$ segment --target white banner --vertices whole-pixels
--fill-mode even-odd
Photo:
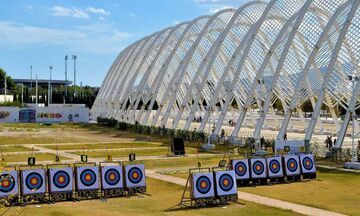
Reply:
[[[295,153],[302,152],[305,148],[305,141],[303,140],[276,140],[275,143],[275,152],[280,152],[278,151],[285,150],[288,146],[289,153]]]

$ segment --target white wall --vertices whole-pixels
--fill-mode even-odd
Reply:
[[[19,112],[19,108],[15,107],[0,107],[0,122],[18,122]]]

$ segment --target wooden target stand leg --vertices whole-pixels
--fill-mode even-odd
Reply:
[[[193,204],[194,200],[192,199],[190,195],[189,184],[191,176],[190,172],[189,172],[186,184],[183,192],[182,195],[181,199],[178,205],[180,207],[191,207],[195,206]],[[188,191],[188,198],[186,195]]]

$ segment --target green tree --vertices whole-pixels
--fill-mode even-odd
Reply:
[[[7,88],[7,89],[12,90],[14,90],[16,85],[15,84],[11,77],[7,75],[6,71],[4,69],[0,68],[0,87],[2,90],[5,86],[4,84],[5,78],[6,76]]]

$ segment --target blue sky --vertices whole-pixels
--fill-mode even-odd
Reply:
[[[82,82],[87,85],[100,86],[103,79],[116,56],[127,46],[136,40],[154,32],[176,24],[180,22],[190,20],[202,15],[213,13],[222,8],[231,7],[238,7],[247,0],[46,0],[0,0],[0,67],[4,68],[12,78],[30,78],[30,64],[33,68],[33,78],[37,73],[39,78],[48,79],[49,75],[49,65],[53,66],[53,79],[64,79],[64,55],[78,55],[77,64],[77,83]],[[71,59],[68,63],[69,80],[73,80],[73,63]]]

